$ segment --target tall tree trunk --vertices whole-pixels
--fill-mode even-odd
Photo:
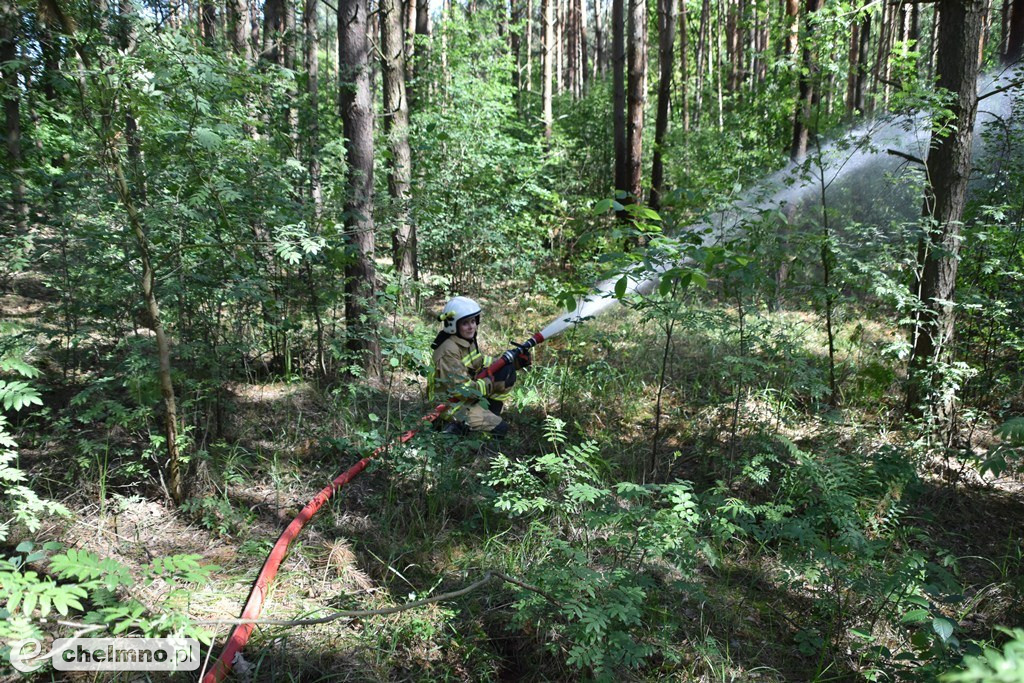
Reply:
[[[323,197],[321,176],[318,105],[319,101],[319,31],[318,20],[319,0],[305,0],[303,15],[304,33],[304,66],[307,77],[306,84],[307,105],[306,110],[306,119],[302,128],[305,135],[305,149],[309,179],[309,197],[312,213],[310,222],[312,234],[320,234],[323,209]],[[325,328],[320,310],[320,303],[314,278],[312,265],[308,260],[304,266],[309,294],[309,302],[314,318],[316,330],[316,371],[322,377],[328,376],[325,341]]]
[[[673,69],[673,57],[675,38],[675,8],[677,0],[658,0],[657,10],[658,14],[657,18],[659,34],[659,67],[660,71],[654,145],[651,178],[650,206],[656,210],[660,210],[663,187],[663,148],[668,127],[670,98]]]
[[[729,66],[729,74],[727,86],[729,92],[734,93],[739,91],[742,76],[743,48],[742,21],[743,5],[741,0],[725,0],[727,8],[726,25],[726,41]]]
[[[406,100],[404,56],[404,48],[399,0],[379,0],[381,35],[381,61],[383,88],[383,106],[384,130],[390,153],[388,161],[388,189],[395,208],[395,227],[392,236],[392,255],[395,268],[406,278],[416,278],[416,247],[415,232],[409,220],[409,199],[411,179],[411,154],[409,140],[409,116]]]
[[[406,64],[406,97],[407,107],[410,112],[416,110],[420,88],[414,78],[415,73],[426,64],[428,52],[427,40],[430,36],[429,7],[429,0],[415,0],[415,35],[419,38],[415,41],[420,43],[419,49],[414,48],[412,52],[415,65]]]
[[[369,30],[368,0],[341,0],[338,5],[340,101],[348,169],[348,196],[345,206],[347,239],[352,248],[351,262],[345,268],[347,348],[357,356],[370,375],[379,374],[380,352],[377,333],[372,323],[371,307],[375,300],[376,280],[374,257],[375,246],[373,212],[373,106],[370,82],[368,28]]]
[[[241,58],[247,63],[252,63],[252,53],[248,37],[250,28],[249,9],[247,0],[227,0],[229,20],[228,25],[230,36],[230,41],[234,54]]]
[[[630,37],[628,46],[627,121],[627,157],[628,189],[633,202],[642,202],[642,139],[647,88],[647,23],[646,0],[629,0],[629,8],[628,29]]]
[[[297,54],[296,5],[300,0],[284,0],[283,35],[282,39],[283,47],[283,65],[291,73],[287,78],[287,111],[286,115],[287,129],[287,134],[292,146],[292,155],[296,156],[298,152],[299,139],[298,122],[298,111],[296,104],[298,97],[296,78]]]
[[[710,0],[702,0],[697,42],[695,54],[695,77],[694,126],[698,126],[702,115],[703,95],[705,74],[709,65],[708,51],[710,47],[709,42]]]
[[[403,0],[403,7],[405,51],[405,78],[407,84],[413,78],[416,27],[417,19],[417,0]]]
[[[984,0],[940,0],[941,23],[939,32],[940,49],[937,66],[937,86],[956,96],[949,106],[950,114],[941,127],[934,126],[927,161],[927,182],[922,211],[923,228],[918,247],[918,270],[913,292],[921,301],[921,310],[915,312],[908,389],[908,407],[911,413],[920,416],[924,411],[923,403],[937,421],[942,434],[948,436],[953,405],[953,391],[943,391],[938,363],[948,357],[955,328],[954,297],[960,246],[960,227],[967,194],[977,102],[978,49],[983,31]]]
[[[585,0],[576,0],[577,6],[577,21],[579,29],[579,72],[578,76],[579,84],[579,90],[578,95],[582,96],[587,91],[590,71],[588,67],[589,53],[589,47],[586,34],[586,11]]]
[[[615,190],[625,192],[629,189],[626,119],[625,60],[625,40],[624,36],[625,20],[625,0],[612,0],[612,14],[611,18],[612,36],[613,111],[613,130],[615,167],[614,172]]]
[[[217,41],[217,33],[216,29],[217,23],[216,4],[208,0],[204,0],[200,4],[200,17],[202,38],[205,45],[210,48],[215,48]]]
[[[593,73],[595,81],[599,75],[603,76],[605,72],[603,45],[603,38],[600,7],[603,0],[592,0],[594,8],[594,34],[595,54],[594,69]]]
[[[522,73],[522,22],[523,0],[511,0],[509,10],[511,14],[510,41],[510,49],[513,63],[512,82],[517,108],[522,109],[522,88],[523,84]]]
[[[785,0],[785,19],[788,29],[784,44],[785,55],[791,60],[795,60],[799,47],[799,0]]]
[[[873,115],[880,100],[884,111],[888,100],[888,88],[886,84],[888,80],[891,37],[893,30],[892,23],[892,16],[897,8],[887,3],[883,3],[879,27],[875,64],[872,74],[871,100],[867,103],[869,110]]]
[[[866,110],[866,90],[869,79],[868,58],[870,49],[871,19],[870,13],[865,12],[858,29],[859,44],[857,61],[858,65],[856,77],[853,107],[857,115],[862,115]]]
[[[856,110],[856,95],[859,67],[860,43],[860,31],[861,19],[855,14],[850,23],[850,40],[848,54],[848,68],[846,94],[846,112],[845,117],[848,121],[854,118]]]
[[[542,48],[543,56],[543,90],[542,99],[544,130],[545,139],[550,141],[553,133],[552,90],[553,67],[552,63],[555,49],[554,20],[554,9],[551,4],[558,0],[542,0],[542,7],[544,28]]]
[[[790,153],[791,160],[798,163],[802,161],[806,156],[811,129],[816,127],[812,124],[813,105],[815,98],[817,71],[816,61],[812,52],[809,41],[804,40],[802,61],[803,65],[798,81],[798,96],[794,118],[793,135]],[[818,10],[821,5],[821,0],[806,0],[806,23],[810,26],[811,15]]]
[[[287,0],[265,0],[263,8],[263,23],[262,48],[259,62],[267,64],[282,64],[282,58],[283,52],[281,47],[284,30],[284,5]]]
[[[0,77],[6,92],[3,97],[5,120],[5,132],[7,157],[6,162],[11,177],[10,200],[10,218],[17,234],[26,234],[28,223],[28,213],[21,142],[21,126],[20,115],[21,88],[18,82],[18,72],[14,65],[17,59],[18,28],[20,13],[14,0],[0,0]]]
[[[532,86],[533,42],[533,21],[534,7],[533,0],[526,0],[527,6],[526,29],[525,27],[527,45],[526,49],[525,70],[526,81],[525,90],[530,93],[533,93]]]
[[[690,102],[688,92],[688,70],[689,33],[686,0],[678,0],[680,44],[679,48],[680,64],[680,106],[683,131],[688,133],[690,129]]]
[[[1011,0],[1002,0],[1001,5],[1001,25],[999,53],[1002,63],[1006,65],[1006,57],[1009,34],[1009,29],[1012,10]]]
[[[319,0],[305,0],[304,17],[305,49],[304,56],[305,70],[307,77],[307,119],[303,127],[306,137],[307,166],[309,175],[309,194],[313,212],[314,231],[319,232],[323,208],[323,190],[322,190],[319,136],[319,34],[317,18],[319,5]]]
[[[561,94],[563,87],[563,36],[564,14],[564,4],[565,0],[553,0],[554,4],[552,21],[553,35],[553,72],[554,94]]]
[[[416,36],[422,36],[429,37],[431,33],[429,11],[429,0],[416,0]]]
[[[1006,46],[1002,58],[1003,63],[1008,65],[1019,61],[1024,54],[1024,0],[1012,0],[1009,18],[1007,22],[1007,31]]]

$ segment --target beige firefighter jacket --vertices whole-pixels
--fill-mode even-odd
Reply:
[[[483,399],[504,400],[507,395],[504,383],[490,378],[476,380],[472,378],[485,368],[485,359],[475,344],[456,335],[452,335],[435,349],[433,355],[433,373],[430,390],[431,398],[446,399],[456,395],[462,404],[455,410],[454,418],[464,422],[473,431],[491,431],[502,422],[502,418],[489,410]]]

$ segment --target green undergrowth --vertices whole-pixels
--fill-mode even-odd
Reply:
[[[894,329],[851,311],[835,327],[839,403],[831,405],[826,333],[814,312],[719,301],[713,285],[683,293],[671,310],[671,339],[664,319],[627,301],[628,308],[582,325],[536,349],[534,369],[521,374],[505,413],[514,428],[503,442],[480,436],[460,439],[425,428],[405,446],[394,445],[328,503],[302,534],[282,568],[263,616],[276,619],[321,616],[335,609],[379,609],[456,591],[496,571],[517,581],[492,580],[467,595],[395,614],[340,620],[314,627],[268,627],[257,630],[244,656],[253,680],[308,680],[327,670],[342,678],[663,680],[930,680],[954,670],[962,681],[1015,656],[1018,636],[998,629],[1020,622],[1024,552],[1018,537],[999,532],[988,520],[1024,520],[1020,502],[995,487],[933,474],[935,452],[896,419],[899,376],[890,369]],[[434,322],[406,315],[395,319],[383,382],[316,385],[297,379],[232,385],[220,437],[194,445],[192,465],[197,475],[189,500],[173,515],[186,538],[170,546],[215,570],[173,579],[190,597],[157,607],[207,618],[233,616],[279,531],[311,496],[343,470],[416,423],[429,405],[421,393]],[[39,469],[52,492],[80,482],[75,516],[134,531],[140,544],[155,542],[134,518],[148,502],[121,492],[160,484],[129,448],[146,423],[134,421],[130,395],[102,383],[84,400],[71,397],[56,434],[76,434],[67,471]],[[494,351],[550,318],[542,300],[528,301],[486,320],[485,348]],[[153,571],[127,548],[119,559],[122,581]],[[1018,457],[1012,432],[988,445],[1012,468]],[[57,445],[37,437],[23,456],[29,464]],[[24,577],[28,546],[2,570]],[[132,606],[115,588],[109,610]],[[960,473],[981,470],[980,454]],[[216,642],[227,628],[208,629]]]

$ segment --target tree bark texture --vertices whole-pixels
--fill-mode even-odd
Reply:
[[[511,0],[509,10],[511,14],[510,40],[510,50],[513,63],[512,80],[513,89],[518,107],[522,107],[522,89],[523,85],[522,72],[522,27],[524,0]]]
[[[625,40],[624,36],[625,20],[625,0],[612,0],[611,18],[612,36],[613,110],[613,130],[615,167],[614,172],[616,191],[628,191],[628,161],[626,127],[625,62]]]
[[[392,235],[392,256],[395,267],[404,277],[416,278],[416,247],[415,232],[409,220],[409,205],[411,177],[411,153],[409,141],[409,115],[406,99],[403,32],[399,0],[379,0],[381,33],[381,66],[382,70],[384,130],[390,152],[388,163],[388,183],[389,193],[395,208],[395,226]]]
[[[319,232],[319,225],[323,209],[323,194],[321,176],[318,103],[319,103],[319,29],[317,20],[319,0],[305,0],[303,17],[305,38],[304,49],[304,61],[307,80],[307,118],[303,127],[306,138],[307,167],[309,175],[309,191],[313,214],[314,231]]]
[[[705,73],[708,69],[709,63],[708,53],[709,45],[710,0],[702,0],[695,56],[695,71],[694,106],[694,127],[700,124],[702,112]]]
[[[0,0],[0,77],[3,83],[3,102],[5,122],[6,154],[6,165],[11,177],[10,200],[10,217],[16,233],[23,234],[27,231],[28,219],[21,139],[21,89],[18,82],[18,71],[11,65],[17,58],[19,11],[14,0]],[[7,231],[3,229],[0,234]]]
[[[605,72],[603,44],[603,35],[601,21],[601,14],[600,10],[601,0],[592,0],[594,9],[593,19],[594,21],[594,38],[595,52],[593,76],[595,80],[599,75],[603,76]]]
[[[660,209],[662,196],[664,171],[663,152],[668,126],[675,40],[675,12],[676,0],[658,0],[657,9],[658,15],[657,19],[659,35],[659,80],[658,97],[651,178],[651,187],[650,206],[656,210]]]
[[[1010,7],[1010,14],[1007,23],[1007,35],[1005,45],[1005,51],[1003,55],[1003,63],[1008,65],[1018,62],[1024,54],[1024,0],[1012,0]]]
[[[805,40],[802,52],[802,60],[803,66],[798,81],[798,96],[794,118],[793,135],[790,153],[791,160],[798,163],[805,159],[812,126],[813,103],[815,98],[817,67],[809,42]],[[822,0],[806,0],[806,23],[810,24],[810,16],[820,8]]]
[[[954,335],[955,313],[953,305],[960,247],[960,229],[967,193],[977,101],[978,50],[983,30],[984,0],[940,0],[941,23],[939,41],[943,48],[938,52],[937,85],[955,96],[950,108],[952,114],[947,120],[933,123],[933,132],[926,164],[927,182],[922,211],[923,228],[918,247],[918,271],[913,293],[921,299],[921,309],[915,315],[912,344],[908,406],[913,415],[922,415],[922,404],[927,402],[934,415],[943,423],[951,415],[952,401],[951,392],[941,397],[935,363],[945,357]]]
[[[647,17],[645,0],[629,0],[629,16],[628,27],[630,38],[628,47],[627,144],[627,162],[628,184],[627,189],[635,202],[642,202],[642,141],[647,88]]]
[[[526,0],[527,4],[526,29],[525,27],[526,38],[525,73],[526,81],[525,90],[532,93],[532,86],[533,42],[533,19],[534,7],[533,0]]]
[[[794,59],[798,51],[799,41],[799,0],[785,0],[785,18],[788,29],[784,45],[785,55],[791,59]]]
[[[854,110],[857,114],[864,114],[866,105],[866,92],[869,79],[868,56],[870,51],[871,17],[869,13],[865,13],[861,21],[858,32],[859,46],[857,59],[858,63],[853,104]]]
[[[263,22],[262,47],[259,62],[267,64],[282,64],[283,51],[281,47],[282,37],[284,33],[284,8],[285,0],[265,0],[263,8]]]
[[[341,0],[338,6],[340,105],[348,168],[348,196],[345,207],[347,241],[351,250],[350,261],[345,269],[347,349],[360,357],[360,361],[370,374],[379,374],[379,342],[370,320],[376,289],[374,255],[375,249],[373,211],[373,106],[370,82],[368,29],[370,25],[367,0]]]
[[[681,119],[684,133],[690,130],[690,102],[688,92],[689,62],[688,58],[689,44],[689,33],[686,0],[678,0],[680,46],[679,44],[680,102]]]
[[[247,63],[252,63],[252,54],[248,38],[250,27],[249,8],[246,0],[227,0],[229,18],[228,25],[232,50],[236,56],[240,57]]]
[[[552,63],[555,49],[554,16],[554,9],[552,4],[558,0],[542,0],[542,10],[544,27],[542,47],[543,57],[543,88],[542,99],[544,130],[545,139],[550,141],[553,131],[552,91],[553,67]]]
[[[217,23],[217,18],[216,5],[208,0],[204,0],[200,5],[200,28],[204,44],[208,47],[212,48],[216,46],[217,40],[217,33],[216,29]]]
[[[850,24],[850,40],[848,54],[848,66],[846,94],[845,102],[846,108],[846,119],[850,120],[854,117],[856,110],[856,90],[859,68],[860,42],[860,19],[855,15]]]

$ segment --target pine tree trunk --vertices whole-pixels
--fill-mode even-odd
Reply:
[[[799,48],[799,0],[785,0],[785,10],[786,25],[788,28],[784,45],[785,55],[792,60],[794,60]]]
[[[217,24],[216,9],[216,5],[208,0],[204,0],[200,5],[200,23],[202,38],[205,45],[210,48],[215,48],[217,41],[217,33],[216,28]]]
[[[551,4],[558,0],[542,0],[542,8],[544,28],[542,45],[543,61],[543,88],[542,99],[544,130],[545,139],[550,141],[553,133],[552,89],[553,67],[552,63],[555,49],[554,20],[554,9]]]
[[[252,52],[248,38],[250,27],[249,8],[246,0],[227,0],[229,11],[228,29],[230,34],[230,41],[234,54],[243,59],[245,63],[252,63]]]
[[[858,67],[856,76],[855,91],[853,107],[857,115],[863,115],[866,110],[866,91],[869,78],[869,73],[867,60],[870,51],[871,17],[870,13],[865,13],[861,21],[858,32],[859,44],[857,61]]]
[[[628,191],[628,160],[626,127],[625,46],[624,30],[625,26],[625,0],[612,0],[612,14],[611,18],[612,36],[613,109],[613,129],[615,160],[615,190],[624,192]]]
[[[318,103],[319,99],[319,35],[318,16],[319,0],[305,0],[303,15],[304,33],[304,68],[307,76],[306,85],[307,104],[305,121],[302,128],[305,135],[305,149],[309,179],[309,199],[312,210],[310,228],[311,234],[320,234],[323,209],[323,197],[320,160]],[[328,375],[325,348],[325,330],[320,311],[320,305],[312,272],[312,265],[306,261],[306,275],[310,301],[310,307],[313,312],[317,335],[316,368],[321,377]]]
[[[525,34],[526,32],[526,44],[525,73],[526,81],[525,90],[529,93],[533,93],[532,86],[533,42],[533,21],[534,7],[533,0],[527,0],[527,12]]]
[[[816,90],[817,66],[808,41],[804,41],[802,61],[803,65],[798,81],[798,95],[794,119],[792,143],[790,153],[791,160],[798,163],[804,160],[806,156],[808,144],[812,128],[812,113]],[[821,0],[806,0],[806,23],[810,25],[810,16],[821,7]]]
[[[850,31],[850,38],[848,54],[848,68],[846,94],[845,102],[846,106],[846,112],[845,117],[848,121],[854,118],[856,110],[856,93],[859,69],[860,41],[860,19],[855,15],[851,22]]]
[[[628,30],[630,38],[627,50],[628,73],[627,86],[627,189],[631,196],[631,201],[642,202],[642,143],[647,87],[647,17],[645,0],[629,0]]]
[[[338,6],[340,101],[348,169],[348,197],[345,205],[347,241],[353,246],[352,261],[345,269],[347,347],[372,376],[380,373],[380,350],[376,331],[371,322],[376,289],[373,207],[373,105],[370,82],[368,30],[370,25],[368,14],[368,0],[341,0]]]
[[[694,105],[695,110],[693,122],[695,127],[699,125],[702,113],[705,73],[709,65],[708,53],[709,45],[710,0],[702,0],[700,20],[698,30],[698,35],[695,58],[695,74],[696,75]]]
[[[405,75],[406,85],[413,78],[414,70],[415,37],[416,33],[417,15],[417,0],[404,0],[403,5],[405,52],[404,56],[405,62]]]
[[[554,54],[553,65],[553,72],[554,94],[561,94],[563,89],[563,42],[564,4],[565,0],[554,0],[553,16],[552,20],[553,24],[553,46]]]
[[[594,6],[594,33],[595,55],[594,68],[593,75],[595,80],[599,75],[603,76],[605,72],[603,45],[603,37],[601,21],[601,14],[600,10],[601,0],[593,0]]]
[[[688,55],[689,47],[688,20],[686,6],[686,0],[678,0],[680,46],[679,44],[680,67],[680,107],[683,131],[688,133],[690,129],[690,102],[688,92]]]
[[[322,188],[319,137],[319,34],[317,18],[319,5],[319,0],[305,0],[304,17],[305,48],[304,57],[305,69],[307,76],[307,119],[303,128],[306,135],[306,152],[308,161],[307,165],[309,176],[309,195],[313,209],[314,231],[319,233],[319,224],[323,210],[323,192]]]
[[[406,103],[403,30],[399,4],[400,0],[379,0],[381,35],[381,66],[382,70],[384,130],[390,153],[388,161],[388,189],[395,208],[395,226],[392,238],[392,256],[395,269],[407,278],[416,278],[416,255],[415,234],[409,219],[409,201],[411,178],[411,154],[408,135],[409,131],[409,115]]]
[[[281,40],[284,30],[284,4],[287,0],[265,0],[263,8],[263,18],[262,47],[259,59],[261,64],[282,64]]]
[[[6,91],[3,98],[5,120],[6,158],[5,164],[9,170],[11,179],[9,216],[16,234],[22,235],[26,233],[28,226],[28,209],[24,179],[23,157],[21,142],[21,89],[18,82],[18,72],[13,65],[17,59],[19,11],[14,0],[0,0],[0,75]]]
[[[513,62],[512,81],[513,90],[515,94],[517,108],[521,110],[523,102],[522,97],[522,20],[523,0],[511,0],[509,10],[511,14],[510,47]]]
[[[657,10],[658,14],[659,46],[659,67],[660,71],[654,145],[651,178],[650,207],[656,210],[660,210],[663,188],[663,148],[668,127],[671,86],[673,71],[673,58],[675,39],[675,12],[676,0],[658,0]]]
[[[283,66],[292,73],[287,78],[287,111],[286,116],[287,134],[292,146],[292,155],[297,157],[299,143],[298,120],[298,111],[296,104],[298,96],[296,80],[297,52],[296,9],[296,3],[302,0],[284,0],[283,39]]]
[[[983,36],[984,0],[940,0],[939,8],[942,16],[938,39],[943,48],[939,53],[937,67],[937,86],[955,95],[955,99],[949,106],[951,115],[942,132],[933,132],[927,160],[927,182],[922,211],[923,230],[918,247],[918,278],[912,293],[919,298],[924,308],[915,313],[908,390],[908,408],[913,415],[921,416],[926,410],[936,419],[943,436],[948,436],[953,406],[953,391],[944,391],[937,363],[949,358],[955,328],[954,296],[960,247],[960,227],[967,195],[974,127],[977,105],[978,47]]]
[[[577,94],[580,96],[584,95],[588,90],[589,76],[590,71],[588,62],[589,58],[589,47],[586,34],[586,11],[585,0],[575,0],[577,4],[577,21],[579,32],[579,71],[578,75],[579,91]]]
[[[1024,54],[1024,0],[1012,0],[1009,17],[1007,23],[1007,36],[1002,60],[1004,64],[1008,65],[1019,61]]]

